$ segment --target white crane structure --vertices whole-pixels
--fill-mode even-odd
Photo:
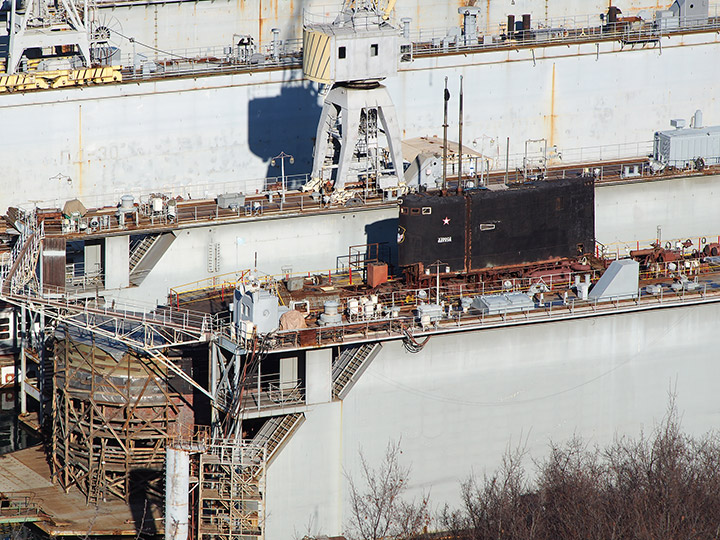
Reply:
[[[44,0],[24,0],[20,2],[12,1],[7,25],[9,38],[8,53],[5,69],[8,74],[13,74],[18,71],[24,55],[29,58],[31,49],[37,51],[32,57],[48,56],[43,50],[71,47],[73,53],[81,58],[85,66],[90,66],[89,8],[88,0],[59,0],[55,3]]]
[[[331,86],[325,100],[317,130],[311,181],[306,186],[306,190],[314,190],[332,184],[336,197],[349,197],[351,193],[381,191],[388,198],[394,198],[404,192],[403,165],[399,127],[393,103],[381,80],[397,74],[400,56],[401,32],[387,20],[395,2],[346,0],[342,12],[333,20],[326,20],[306,15],[304,29],[304,48],[303,67],[305,76],[312,80]]]

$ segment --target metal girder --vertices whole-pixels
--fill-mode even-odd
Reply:
[[[2,298],[13,304],[44,315],[60,323],[120,342],[129,347],[143,351],[191,385],[214,401],[215,396],[193,380],[185,372],[163,355],[160,349],[176,346],[207,342],[211,326],[208,315],[198,320],[199,326],[189,325],[188,313],[180,312],[179,316],[174,318],[180,322],[162,324],[152,315],[123,312],[90,308],[86,305],[66,303],[38,298],[22,297],[15,295],[7,295]]]
[[[207,396],[212,401],[216,400],[214,396],[191,378],[181,369],[160,352],[156,350],[147,350],[148,354],[154,359],[159,362],[181,378],[186,382]]]
[[[90,66],[90,45],[87,27],[88,17],[88,4],[86,0],[81,3],[77,2],[82,8],[82,13],[74,0],[61,0],[57,2],[59,9],[51,13],[45,0],[26,0],[23,13],[18,13],[16,3],[11,3],[8,54],[6,72],[11,75],[16,72],[24,51],[29,48],[37,48],[66,45],[73,45],[77,46],[86,66]]]
[[[108,338],[120,341],[129,346],[147,350],[207,342],[215,324],[212,316],[183,310],[163,310],[150,313],[108,309],[103,307],[91,307],[84,303],[21,295],[7,294],[1,296],[3,300],[18,306],[24,306],[35,312],[42,312],[48,317]]]

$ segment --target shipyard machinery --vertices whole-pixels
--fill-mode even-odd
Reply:
[[[7,31],[9,38],[4,72],[11,75],[20,72],[35,71],[72,70],[99,64],[108,65],[119,60],[115,41],[120,34],[120,22],[113,16],[99,16],[96,5],[86,0],[24,0],[10,2],[7,11]]]
[[[65,52],[67,48],[76,49],[85,65],[90,66],[90,41],[87,28],[89,8],[87,1],[63,0],[53,3],[42,0],[25,0],[21,2],[12,2],[8,20],[9,41],[6,71],[10,75],[17,71],[24,56],[37,58],[43,56],[43,50],[53,49]],[[31,54],[31,50],[40,51],[36,53]]]
[[[304,41],[303,70],[306,77],[314,81],[331,86],[325,100],[317,131],[311,180],[305,190],[323,190],[332,186],[336,197],[348,196],[359,189],[368,192],[381,191],[390,199],[404,192],[403,165],[399,127],[393,103],[381,81],[397,73],[402,43],[400,31],[389,22],[389,14],[395,2],[389,2],[384,8],[376,1],[353,1],[347,0],[338,16],[333,21],[306,15],[304,23]]]

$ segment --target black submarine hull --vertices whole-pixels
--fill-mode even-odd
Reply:
[[[410,194],[404,197],[400,206],[398,241],[398,261],[401,268],[419,264],[427,268],[439,262],[454,272],[472,272],[500,266],[531,264],[554,259],[574,258],[594,251],[595,225],[594,181],[583,178],[571,179],[545,180],[509,186],[505,189],[478,189],[459,194],[446,195],[425,193]]]

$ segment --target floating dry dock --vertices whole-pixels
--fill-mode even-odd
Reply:
[[[438,503],[457,504],[458,481],[480,467],[493,468],[505,449],[519,438],[539,457],[548,442],[581,433],[601,444],[614,436],[646,431],[664,408],[670,381],[693,434],[718,424],[714,383],[720,375],[712,338],[720,311],[718,172],[720,130],[703,127],[700,111],[681,129],[678,105],[703,109],[714,122],[718,70],[703,69],[717,58],[718,5],[678,1],[677,10],[639,13],[641,0],[628,0],[623,18],[600,1],[588,3],[589,15],[552,19],[573,7],[568,0],[524,2],[528,13],[510,13],[497,1],[480,7],[398,0],[396,14],[415,18],[397,25],[379,10],[393,2],[348,2],[342,15],[299,16],[300,3],[272,15],[274,3],[216,1],[193,3],[102,3],[88,14],[112,13],[124,22],[93,33],[92,58],[116,56],[107,39],[125,36],[118,69],[51,71],[53,62],[88,61],[85,30],[74,26],[79,43],[27,60],[27,71],[0,79],[3,116],[12,133],[5,143],[7,188],[0,197],[8,211],[2,269],[2,343],[16,348],[22,418],[46,430],[44,456],[36,448],[5,459],[8,476],[27,477],[26,494],[9,480],[0,523],[35,522],[47,535],[125,535],[164,531],[175,540],[240,540],[341,534],[348,520],[347,479],[359,475],[358,451],[375,463],[388,441],[402,438],[403,456],[412,464],[415,494],[430,485]],[[400,257],[405,191],[494,189],[557,178],[594,184],[595,202],[570,203],[559,193],[538,206],[595,208],[595,234],[567,245],[573,255],[551,252],[527,260],[528,246],[507,242],[521,257],[497,261],[492,278],[482,260],[453,268],[440,254],[405,261],[415,272],[402,283],[391,265]],[[448,160],[440,164],[441,89],[447,76],[453,109],[464,89],[457,144],[447,143]],[[423,202],[406,213],[436,222],[438,246],[460,245],[460,233],[444,234],[462,210],[443,210],[423,195]],[[524,208],[479,221],[488,237],[524,215]],[[6,69],[16,70],[17,50],[40,36],[29,28],[14,35]],[[220,41],[223,46],[177,53],[191,41]],[[330,66],[330,71],[301,69],[299,27],[314,38],[303,43],[304,68]],[[16,10],[6,14],[19,23],[43,24]],[[628,267],[635,272],[626,282],[606,281]],[[655,149],[649,138],[672,118],[675,129],[655,134]],[[404,156],[415,175],[398,176]],[[313,135],[319,149],[309,176]],[[418,152],[397,155],[409,140]],[[328,93],[309,82],[309,78],[332,86]],[[390,246],[399,257],[374,254]],[[566,213],[560,233],[576,218]],[[539,219],[526,235],[533,242]]]

